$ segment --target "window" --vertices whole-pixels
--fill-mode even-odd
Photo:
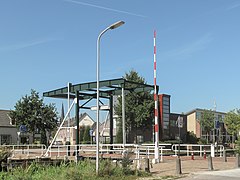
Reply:
[[[168,112],[170,108],[169,107],[169,106],[163,106],[163,110],[168,110]]]
[[[138,135],[137,138],[137,142],[139,143],[143,143],[143,136],[142,135]]]
[[[163,105],[165,105],[169,106],[169,101],[163,101]]]
[[[163,116],[165,118],[169,118],[169,114],[167,113],[168,114],[164,113]]]
[[[218,121],[221,122],[223,121],[223,119],[222,115],[218,115]]]
[[[163,97],[163,102],[168,102],[168,104],[170,100],[169,97]]]
[[[168,126],[169,124],[169,122],[165,121],[164,122],[164,127],[165,125]]]
[[[169,125],[164,125],[164,129],[167,130],[165,129],[169,129],[168,126]]]
[[[196,120],[201,120],[201,112],[196,111]]]
[[[169,109],[163,109],[163,113],[169,113]]]
[[[166,122],[170,121],[169,120],[169,118],[165,117],[163,117],[163,121]]]
[[[176,120],[170,120],[170,126],[172,127],[176,127]]]
[[[1,135],[1,145],[7,145],[11,144],[11,135]]]
[[[16,121],[13,119],[7,114],[7,115],[10,120],[10,124],[12,125],[16,125]]]

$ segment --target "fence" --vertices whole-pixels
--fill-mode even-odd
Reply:
[[[92,154],[96,154],[96,145],[85,144],[75,145],[53,145],[48,152],[45,145],[39,144],[41,145],[4,145],[0,146],[9,148],[12,152],[12,157],[19,155],[26,155],[27,157],[32,156],[44,156],[44,155],[49,157],[54,156],[60,157],[65,155],[70,156],[74,156],[79,153]],[[142,145],[134,144],[99,144],[99,154],[107,154],[111,153],[114,154],[123,155],[128,154],[135,155],[135,159],[140,159],[140,157],[145,157],[150,159],[153,158],[155,149],[153,144],[140,144]],[[212,157],[214,157],[215,153],[219,153],[220,157],[224,156],[223,155],[224,147],[223,145],[219,145],[213,148],[213,145],[183,144],[180,144],[180,154],[189,156],[193,153],[202,157],[204,153],[211,153]],[[169,155],[177,155],[179,148],[179,144],[173,144],[175,145],[167,144],[159,144],[159,149],[160,161],[163,161],[163,157]]]
[[[207,145],[189,144],[175,144],[173,145],[172,146],[172,151],[174,151],[176,156],[179,151],[179,146],[180,148],[180,153],[183,154],[187,153],[185,154],[188,156],[192,153],[196,155],[197,153],[201,157],[203,156],[204,152],[208,154],[211,154],[212,157],[215,157],[216,152],[218,156],[218,152],[221,158],[223,156],[224,146],[222,145],[215,146],[213,145]]]
[[[46,151],[46,145],[42,144],[31,144],[27,145],[1,145],[0,147],[4,147],[10,149],[12,153],[12,157],[14,157],[18,155],[26,155],[27,157],[32,156],[43,156]]]

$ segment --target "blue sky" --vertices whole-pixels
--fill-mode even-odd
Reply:
[[[228,111],[235,108],[240,108],[240,87],[239,83],[240,49],[240,0],[234,0],[147,0],[125,0],[117,1],[103,0],[99,1],[95,0],[8,0],[0,2],[0,59],[1,63],[0,80],[1,84],[0,93],[0,109],[13,109],[16,102],[25,94],[29,94],[31,89],[36,89],[42,96],[43,92],[66,86],[68,82],[77,83],[82,83],[96,80],[96,42],[98,34],[109,25],[119,20],[125,21],[124,25],[112,31],[108,31],[102,38],[101,45],[101,80],[121,77],[132,69],[136,70],[149,84],[153,84],[153,31],[157,30],[157,82],[160,87],[160,93],[171,94],[171,111],[180,113],[189,111],[195,108],[212,108],[215,100],[219,111]],[[48,99],[44,102],[54,102],[58,108],[63,100]]]

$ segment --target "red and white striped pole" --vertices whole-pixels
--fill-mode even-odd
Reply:
[[[154,29],[154,93],[155,109],[154,113],[155,119],[155,123],[154,127],[155,131],[155,140],[154,157],[154,161],[152,162],[157,163],[159,163],[159,134],[158,117],[158,95],[156,81],[156,32]]]

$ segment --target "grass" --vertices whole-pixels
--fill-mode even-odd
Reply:
[[[14,169],[10,172],[0,172],[0,179],[3,180],[95,180],[93,179],[100,180],[110,179],[117,180],[121,180],[123,179],[128,180],[137,179],[137,178],[151,175],[143,172],[137,172],[137,173],[133,170],[131,170],[129,165],[124,167],[114,165],[108,160],[101,160],[99,168],[99,176],[96,175],[95,164],[89,160],[85,160],[78,163],[62,164],[59,166],[41,165],[34,163],[24,169],[19,167]]]

